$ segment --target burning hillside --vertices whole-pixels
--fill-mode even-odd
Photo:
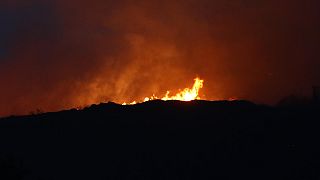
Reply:
[[[192,87],[193,88],[186,88],[180,91],[176,94],[174,95],[170,95],[170,91],[167,91],[166,95],[164,97],[160,98],[159,99],[156,95],[152,95],[151,97],[145,97],[143,101],[144,102],[146,102],[152,100],[160,99],[165,101],[170,100],[176,100],[185,101],[198,100],[200,99],[199,94],[200,89],[203,87],[204,80],[201,79],[197,77],[197,78],[194,79],[194,83]],[[130,103],[124,103],[121,105],[132,105],[137,103],[137,101],[134,101]]]

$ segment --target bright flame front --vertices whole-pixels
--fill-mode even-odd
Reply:
[[[160,99],[165,101],[170,100],[171,100],[190,101],[198,99],[200,99],[199,94],[200,89],[203,87],[204,80],[201,80],[200,78],[196,78],[195,77],[193,86],[190,90],[190,88],[186,88],[183,90],[174,95],[170,95],[170,91],[167,91],[166,95],[164,97],[160,98],[154,95],[153,96],[144,98],[143,102],[149,101],[152,100]],[[134,102],[128,103],[124,103],[121,105],[132,105],[137,103],[135,100]]]

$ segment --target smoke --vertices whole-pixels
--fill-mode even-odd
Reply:
[[[303,1],[262,1],[244,0],[240,1],[208,0],[144,0],[140,1],[126,0],[113,1],[99,0],[86,1],[82,0],[41,0],[25,1],[19,0],[5,1],[0,4],[0,84],[0,115],[25,114],[38,108],[44,111],[52,111],[107,101],[120,102],[138,100],[153,94],[164,95],[167,90],[178,90],[192,85],[194,77],[199,76],[205,80],[201,96],[211,100],[234,97],[266,103],[272,103],[292,92],[307,93],[313,84],[319,83],[319,26],[319,2],[315,0]]]

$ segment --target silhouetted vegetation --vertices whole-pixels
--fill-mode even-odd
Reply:
[[[313,101],[313,99],[309,97],[300,95],[296,95],[292,94],[294,95],[287,96],[281,99],[277,104],[278,107],[304,107],[310,105],[312,105]]]
[[[0,153],[20,154],[35,177],[42,177],[55,180],[86,179],[219,179],[246,179],[263,180],[286,179],[290,180],[307,179],[319,179],[320,175],[320,144],[319,140],[320,134],[320,121],[319,106],[312,105],[282,108],[257,105],[247,101],[222,101],[218,102],[198,101],[187,102],[171,101],[152,101],[132,106],[123,106],[111,103],[90,106],[80,110],[75,109],[53,113],[43,113],[36,115],[4,118],[0,120]],[[11,165],[4,165],[2,171],[15,175],[14,178],[19,179],[21,174],[19,168],[11,170]]]

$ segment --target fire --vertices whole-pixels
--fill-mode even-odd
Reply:
[[[174,95],[170,95],[170,91],[167,91],[166,95],[164,97],[160,98],[156,97],[158,96],[153,95],[150,97],[145,97],[143,101],[141,102],[146,102],[152,100],[160,99],[165,101],[170,100],[171,100],[190,101],[198,99],[198,100],[200,99],[199,94],[200,89],[203,87],[204,80],[199,79],[198,77],[194,79],[194,83],[192,88],[186,88]],[[130,103],[124,103],[121,105],[133,105],[138,103],[135,101],[134,101]]]

